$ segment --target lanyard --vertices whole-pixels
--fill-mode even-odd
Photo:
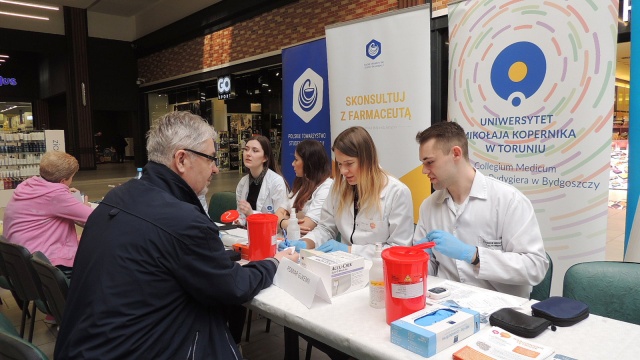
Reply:
[[[354,186],[354,221],[352,233],[350,237],[350,241],[352,245],[353,243],[353,236],[355,232],[356,228],[356,219],[359,209],[359,198],[357,188],[357,186]]]

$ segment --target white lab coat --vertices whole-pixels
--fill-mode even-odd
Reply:
[[[322,207],[327,197],[328,197],[331,186],[333,183],[333,179],[327,178],[324,182],[317,186],[317,187],[313,192],[310,199],[305,203],[303,209],[295,209],[298,214],[301,210],[307,218],[308,217],[317,224],[320,220],[321,215]],[[298,194],[289,199],[289,205],[287,209],[290,213],[294,204]]]
[[[337,200],[331,192],[325,201],[322,209],[320,222],[316,228],[303,237],[315,242],[316,248],[331,239],[335,239],[341,233],[341,242],[350,245],[352,253],[371,259],[375,254],[375,243],[380,242],[386,247],[394,245],[408,246],[412,244],[413,224],[413,207],[410,189],[397,179],[389,176],[387,185],[383,188],[380,199],[382,213],[375,211],[371,213],[360,210],[355,220],[354,228],[354,213],[353,202],[344,208],[341,214],[336,214]]]
[[[286,208],[288,200],[287,195],[287,189],[284,178],[270,169],[268,169],[263,179],[258,197],[256,203],[256,209],[253,209],[255,213],[269,213],[273,214],[279,207]],[[248,195],[250,182],[249,179],[249,175],[245,175],[239,182],[236,189],[236,201],[238,204],[240,200],[246,200]],[[246,218],[242,215],[239,219],[241,225],[246,225]]]
[[[439,189],[421,203],[418,223],[415,230],[414,240],[420,240],[431,230],[442,230],[448,232],[467,244],[478,247],[480,262],[479,267],[448,257],[435,250],[429,265],[429,273],[445,279],[449,279],[508,294],[528,298],[533,285],[538,284],[544,277],[549,266],[536,216],[529,199],[514,187],[491,177],[486,177],[477,170],[468,199],[456,210],[453,200],[448,191]]]

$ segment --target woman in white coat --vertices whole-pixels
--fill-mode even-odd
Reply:
[[[411,193],[407,186],[381,169],[375,145],[369,133],[363,127],[357,126],[346,129],[336,137],[332,149],[335,155],[334,174],[340,174],[334,181],[329,194],[323,205],[320,221],[317,227],[300,240],[287,242],[298,251],[303,248],[316,248],[323,252],[340,251],[350,252],[371,259],[375,252],[375,243],[380,242],[386,247],[394,245],[411,246],[413,231],[413,212]],[[283,248],[287,245],[283,242],[278,246]],[[342,239],[337,242],[338,233]]]
[[[279,208],[287,206],[287,196],[288,188],[284,179],[279,173],[268,138],[261,135],[254,135],[246,142],[243,152],[243,164],[249,169],[249,173],[241,179],[237,186],[236,191],[237,210],[242,215],[234,223],[240,225],[246,225],[246,217],[256,213],[274,213]],[[235,342],[240,344],[243,329],[246,317],[246,308],[242,306],[228,306],[225,311],[230,331]]]
[[[236,198],[239,212],[241,216],[235,223],[241,225],[246,225],[246,217],[255,213],[270,213],[274,214],[279,207],[287,207],[287,195],[288,189],[285,181],[278,170],[268,138],[261,135],[255,135],[246,142],[243,153],[243,163],[249,170],[249,174],[243,177],[238,184],[236,190]]]
[[[328,194],[333,181],[330,177],[331,171],[330,159],[322,143],[316,140],[307,139],[300,142],[296,147],[292,164],[296,176],[291,191],[287,208],[279,208],[276,213],[279,217],[279,229],[286,229],[292,220],[290,217],[292,208],[296,209],[297,219],[301,234],[305,235],[316,227],[320,220],[322,206]]]

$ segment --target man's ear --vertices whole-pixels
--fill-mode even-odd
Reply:
[[[172,163],[175,170],[178,174],[184,174],[186,171],[186,164],[184,164],[188,161],[186,152],[183,150],[178,150],[172,159]]]
[[[461,158],[463,157],[462,150],[460,146],[453,146],[451,150],[455,159]]]

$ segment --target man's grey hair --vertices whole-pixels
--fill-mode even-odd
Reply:
[[[191,149],[197,151],[203,152],[205,147],[204,142],[209,139],[215,140],[217,135],[213,127],[199,116],[186,111],[177,111],[168,113],[155,120],[147,134],[147,151],[149,160],[169,166],[176,152],[183,149]]]

